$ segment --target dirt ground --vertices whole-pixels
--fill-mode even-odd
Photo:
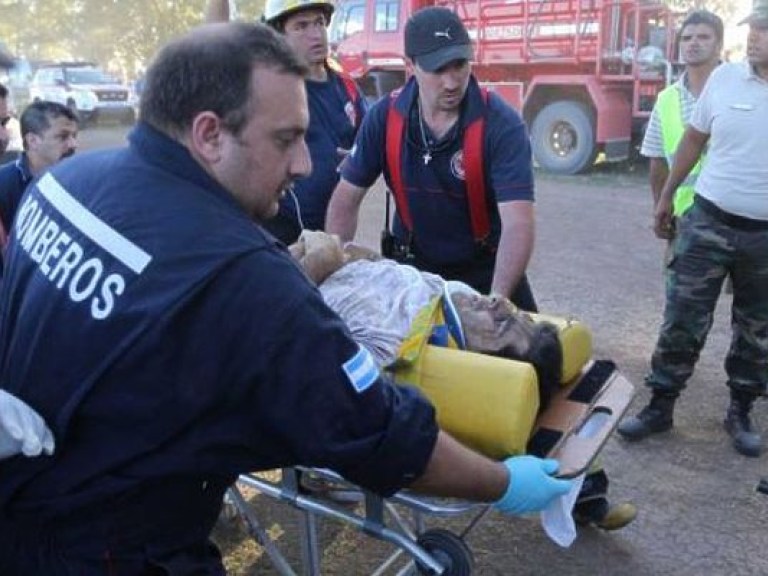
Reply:
[[[492,513],[471,530],[466,541],[474,555],[476,575],[673,576],[756,576],[768,574],[768,497],[754,491],[760,476],[768,476],[766,457],[747,459],[734,452],[721,426],[728,395],[722,363],[729,341],[729,296],[723,296],[706,349],[676,412],[674,431],[633,445],[611,437],[601,458],[612,479],[611,494],[614,501],[631,500],[641,509],[636,522],[619,532],[605,533],[595,529],[583,529],[570,549],[560,549],[543,534],[537,518],[515,519]],[[649,398],[641,384],[654,343],[663,304],[661,261],[663,246],[651,232],[649,194],[644,175],[609,166],[587,176],[569,177],[537,176],[537,246],[529,274],[542,311],[581,318],[593,331],[596,357],[615,360],[623,374],[639,388],[632,412]],[[368,575],[393,548],[365,535],[346,524],[324,518],[320,523],[323,575]],[[277,574],[265,555],[236,521],[222,521],[215,533],[232,576]],[[295,511],[263,495],[252,495],[253,510],[300,574]],[[375,248],[383,218],[381,190],[367,199],[359,239]],[[762,428],[768,431],[768,402],[759,402],[755,415]],[[467,517],[428,522],[460,531]],[[111,140],[98,131],[83,134],[85,139],[99,144]]]

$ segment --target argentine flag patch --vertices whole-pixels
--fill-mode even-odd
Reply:
[[[344,371],[353,387],[358,393],[362,393],[372,385],[379,378],[379,371],[373,358],[366,348],[359,346],[358,352],[349,360],[342,365]]]

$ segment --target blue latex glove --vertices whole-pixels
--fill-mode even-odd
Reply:
[[[557,479],[552,476],[558,470],[558,462],[553,459],[542,459],[531,456],[519,456],[506,459],[504,463],[509,472],[510,478],[507,489],[503,497],[494,504],[495,509],[508,514],[519,515],[542,511],[554,498],[564,495],[570,490],[573,483],[571,480]]]

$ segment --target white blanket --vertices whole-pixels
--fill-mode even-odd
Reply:
[[[435,296],[443,293],[445,282],[440,276],[420,271],[410,266],[399,264],[391,260],[384,259],[376,261],[362,260],[349,263],[332,274],[319,287],[326,302],[348,325],[355,340],[369,350],[380,366],[386,366],[395,359],[400,345],[409,332],[415,316]]]

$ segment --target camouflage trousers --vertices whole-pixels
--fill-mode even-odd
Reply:
[[[768,380],[768,223],[728,216],[711,204],[697,196],[694,205],[678,222],[677,236],[674,240],[666,271],[666,302],[662,327],[652,359],[650,372],[646,378],[646,384],[655,390],[672,393],[681,391],[692,373],[713,322],[714,311],[725,277],[731,276],[733,288],[732,317],[732,341],[724,363],[730,389],[756,394],[765,394]]]

